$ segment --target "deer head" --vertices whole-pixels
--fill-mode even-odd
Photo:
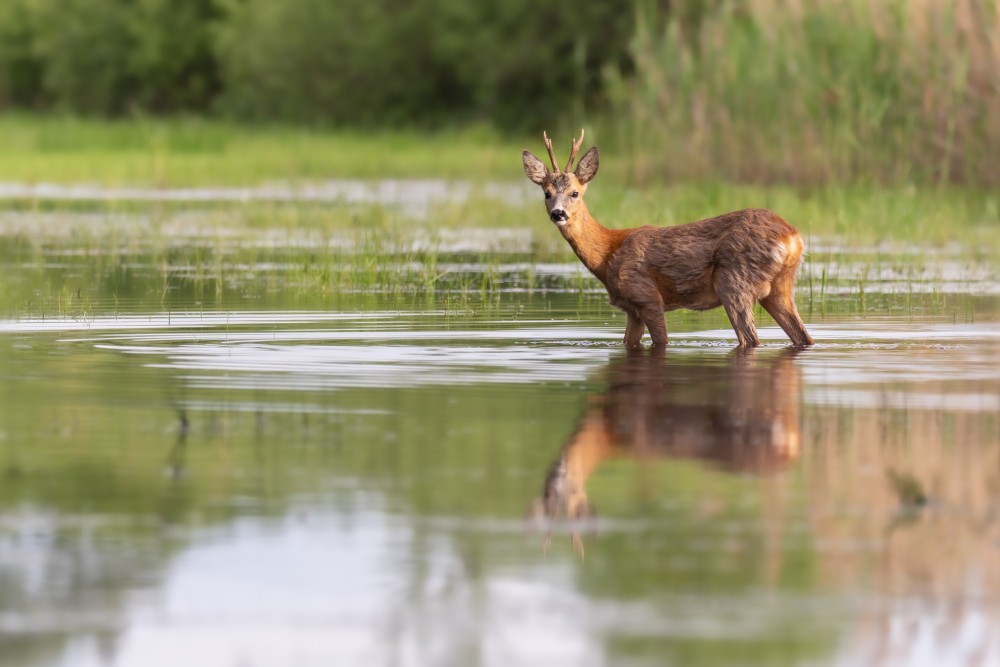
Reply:
[[[607,431],[607,425],[602,417],[595,413],[585,417],[559,458],[548,471],[541,497],[535,499],[530,506],[526,515],[526,528],[545,528],[546,534],[542,550],[547,553],[551,543],[551,534],[556,523],[566,522],[571,530],[570,538],[574,548],[582,560],[585,549],[578,529],[592,530],[597,514],[596,508],[589,502],[585,487],[586,480],[594,470],[608,455],[613,435]]]
[[[551,141],[543,131],[543,137],[552,166],[552,171],[536,156],[526,149],[522,154],[522,161],[527,177],[542,188],[544,194],[546,207],[550,219],[560,227],[567,225],[573,218],[581,203],[587,185],[596,175],[599,165],[599,152],[596,146],[591,147],[580,160],[575,170],[571,171],[574,161],[583,141],[584,133],[582,129],[578,140],[573,141],[569,159],[564,170],[560,171],[557,164]]]
[[[560,519],[564,519],[574,524],[581,521],[594,520],[597,516],[596,508],[587,500],[587,495],[583,485],[583,480],[568,479],[564,470],[560,471],[558,463],[551,472],[545,486],[542,497],[534,500],[528,510],[526,517],[529,525],[538,526],[548,524],[542,552],[547,553],[551,544],[551,536],[554,523]],[[584,557],[584,546],[580,534],[574,529],[569,535],[575,550],[582,560]]]

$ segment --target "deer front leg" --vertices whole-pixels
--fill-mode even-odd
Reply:
[[[646,328],[646,326],[642,319],[637,313],[631,312],[627,312],[627,322],[624,339],[624,343],[627,349],[632,350],[642,349],[641,340]]]
[[[634,342],[638,347],[644,328],[648,329],[654,348],[663,347],[667,345],[667,329],[663,313],[664,309],[663,299],[652,280],[648,278],[638,271],[620,272],[615,283],[608,286],[612,304],[624,310],[629,316],[626,332],[626,344]]]
[[[663,312],[662,306],[651,306],[644,308],[641,312],[641,317],[649,331],[652,342],[654,348],[664,348],[667,344],[667,330]]]
[[[648,329],[654,348],[661,348],[667,345],[667,329],[663,313],[664,309],[662,297],[652,286],[647,286],[640,283],[628,286],[630,291],[626,295],[627,303],[631,305],[630,313],[634,312],[640,322]],[[636,343],[640,340],[642,331],[641,326],[637,328],[639,333],[636,337]],[[627,332],[633,328],[629,327]]]

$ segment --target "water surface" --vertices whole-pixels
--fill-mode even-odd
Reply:
[[[258,231],[218,244],[85,234],[74,226],[65,237],[30,243],[13,231],[1,252],[0,385],[0,661],[4,666],[433,664],[438,665],[989,665],[1000,661],[1000,347],[995,271],[951,255],[874,261],[868,251],[813,257],[800,282],[799,303],[817,347],[796,353],[769,320],[761,318],[762,350],[734,355],[735,337],[721,312],[668,315],[672,341],[664,355],[628,354],[618,345],[625,323],[571,264],[539,262],[514,234],[501,263],[482,263],[479,248],[439,248],[440,257],[398,250],[397,284],[380,274],[321,288],[301,269],[315,248],[278,241],[247,251]],[[404,260],[448,274],[432,284],[407,281]]]

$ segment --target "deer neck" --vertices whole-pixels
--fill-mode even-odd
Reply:
[[[583,264],[602,282],[606,284],[607,266],[609,259],[632,230],[612,230],[601,225],[590,213],[585,203],[581,202],[574,214],[567,223],[559,229]]]

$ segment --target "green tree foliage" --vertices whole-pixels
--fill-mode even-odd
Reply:
[[[609,61],[621,66],[635,16],[631,6],[592,3],[539,6],[526,0],[487,0],[472,3],[461,0],[344,0],[334,3],[323,0],[250,0],[230,3],[219,31],[218,54],[226,83],[221,106],[240,116],[329,121],[354,124],[432,124],[448,120],[485,118],[506,127],[524,126],[526,119],[581,111],[601,95],[600,71]]]
[[[579,116],[602,96],[601,70],[609,64],[626,69],[625,55],[635,16],[631,4],[588,3],[539,7],[527,0],[336,0],[0,0],[0,108],[53,108],[89,114],[114,115],[137,110],[161,112],[217,110],[233,117],[361,125],[431,125],[483,119],[506,128],[533,125],[540,118]]]
[[[597,127],[605,146],[626,157],[633,183],[678,179],[810,184],[852,181],[887,183],[971,183],[993,186],[1000,181],[1000,0],[936,2],[833,0],[629,0],[623,3],[531,3],[525,0],[0,0],[0,109],[58,110],[91,115],[209,113],[228,118],[334,126],[418,129],[482,123],[502,130],[534,133],[543,126],[562,136],[583,122]]]
[[[40,101],[42,88],[43,68],[41,61],[34,52],[33,43],[35,32],[35,25],[26,0],[1,0],[0,5],[0,108],[15,106],[24,107],[33,107]]]
[[[44,108],[50,107],[91,114],[116,114],[137,109],[158,112],[206,109],[220,88],[212,46],[212,25],[219,12],[213,0],[4,0],[0,12],[0,106]]]

